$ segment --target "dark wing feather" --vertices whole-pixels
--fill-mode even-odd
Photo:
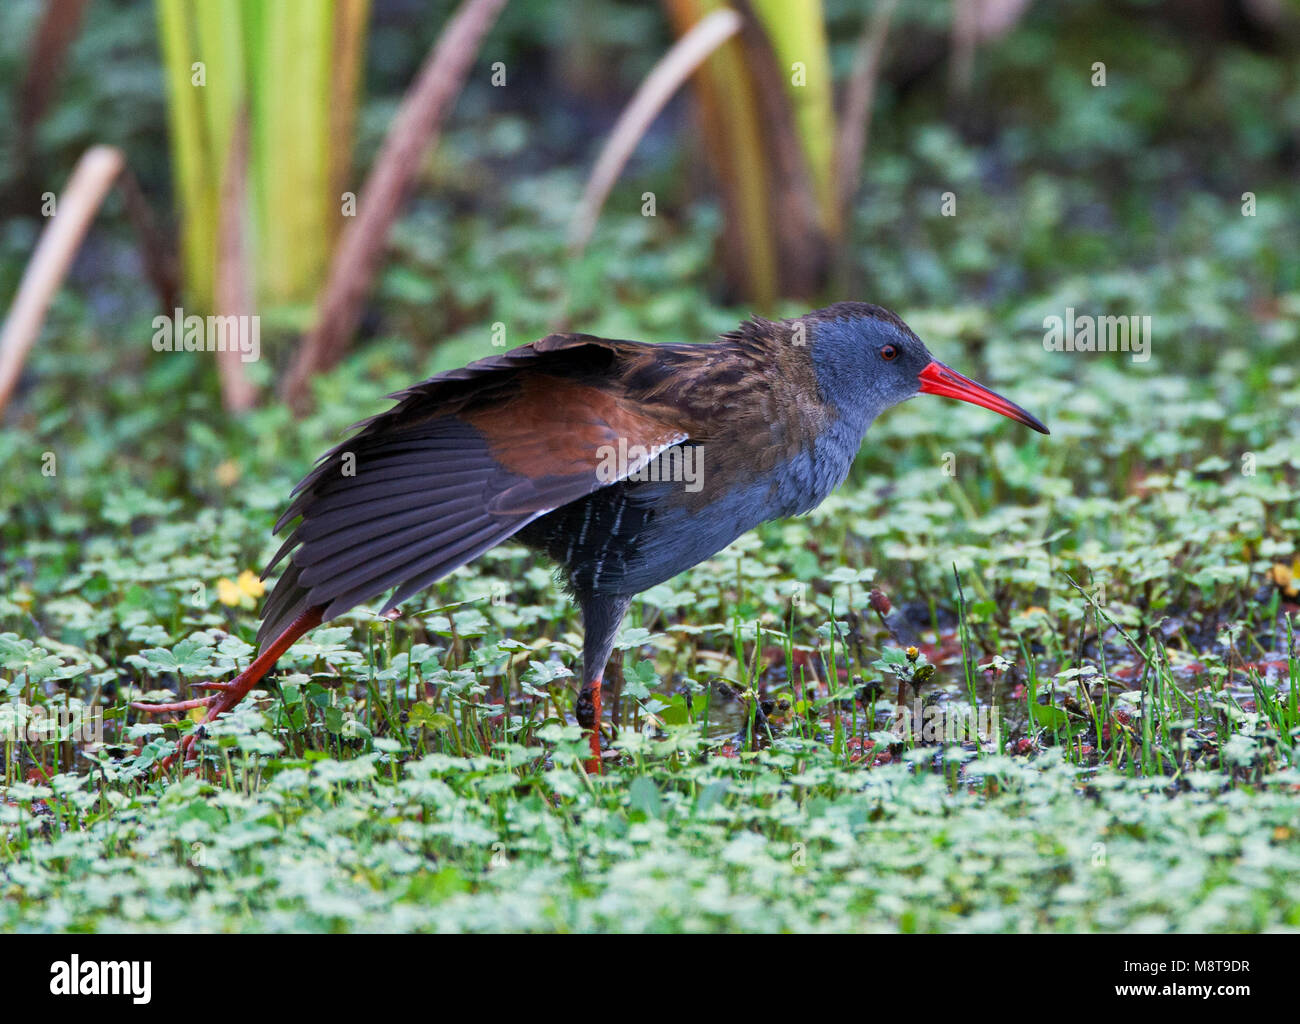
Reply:
[[[597,478],[598,448],[624,439],[654,454],[690,436],[671,403],[646,401],[647,391],[684,360],[704,358],[707,346],[658,346],[600,339],[585,335],[553,335],[526,346],[436,376],[395,395],[398,405],[358,425],[354,434],[325,455],[296,488],[291,503],[275,526],[277,532],[298,521],[265,571],[289,559],[264,608],[258,644],[265,646],[305,610],[321,605],[326,621],[395,587],[385,611],[514,534],[532,520],[614,481]],[[638,381],[636,394],[628,392],[627,380]]]

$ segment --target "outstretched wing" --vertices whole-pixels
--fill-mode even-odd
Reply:
[[[673,362],[691,358],[693,346],[658,346],[566,334],[556,335],[433,377],[393,396],[399,404],[358,426],[354,434],[326,454],[294,491],[294,499],[276,525],[276,532],[299,520],[265,571],[269,573],[287,555],[289,561],[266,603],[258,639],[264,647],[306,609],[321,606],[326,621],[395,587],[386,611],[515,533],[530,521],[616,480],[597,476],[602,445],[639,447],[645,454],[622,468],[629,474],[690,434],[668,405],[631,401],[625,382],[636,379],[640,393]]]

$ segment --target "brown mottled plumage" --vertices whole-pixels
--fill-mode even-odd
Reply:
[[[807,353],[781,337],[778,325],[755,319],[711,344],[653,344],[603,339],[583,334],[558,334],[436,376],[395,395],[397,406],[363,423],[351,437],[326,454],[299,487],[275,531],[303,516],[266,570],[297,549],[265,609],[258,643],[267,643],[308,606],[325,605],[328,620],[402,582],[389,607],[519,530],[539,515],[587,495],[601,486],[592,471],[598,449],[622,439],[656,453],[685,440],[711,447],[753,448],[756,461],[717,462],[701,490],[684,495],[689,506],[707,506],[740,474],[766,472],[796,456],[824,428],[830,413],[820,401]],[[460,505],[433,500],[420,466],[448,481],[464,479],[466,514],[448,522],[428,513],[457,511]],[[375,568],[369,557],[422,546],[421,572]],[[345,551],[350,559],[332,574],[306,571]],[[455,438],[455,450],[428,446],[428,439]],[[450,542],[454,550],[440,562],[435,556]],[[347,504],[349,495],[365,495],[365,501]],[[467,536],[477,539],[457,549]]]

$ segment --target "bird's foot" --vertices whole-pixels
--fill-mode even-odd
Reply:
[[[153,704],[140,702],[133,702],[129,705],[134,709],[150,714],[187,712],[196,708],[210,706],[218,702],[221,694],[216,693],[205,697],[173,702]],[[194,688],[222,691],[229,691],[234,683],[217,682],[193,683]]]
[[[250,667],[229,683],[210,683],[196,684],[201,688],[220,691],[201,698],[157,704],[133,702],[129,705],[134,709],[149,714],[184,713],[202,707],[208,709],[200,723],[180,740],[177,750],[161,762],[162,770],[168,770],[177,760],[186,761],[194,757],[196,741],[207,734],[203,727],[237,706],[262,676],[260,672],[248,679],[254,666]]]
[[[149,714],[187,712],[199,707],[206,707],[207,711],[200,724],[180,741],[177,751],[162,761],[163,770],[167,769],[179,758],[183,761],[193,758],[195,741],[206,734],[203,727],[229,711],[233,710],[254,687],[270,670],[282,654],[301,636],[320,624],[324,606],[314,606],[298,617],[235,678],[227,682],[208,682],[196,684],[198,688],[218,691],[205,697],[162,704],[131,703],[132,708]]]
[[[590,687],[585,687],[579,692],[575,705],[575,715],[580,726],[588,731],[591,754],[591,758],[585,762],[585,769],[588,774],[602,774],[602,755],[600,741],[601,697],[601,679],[597,678]]]

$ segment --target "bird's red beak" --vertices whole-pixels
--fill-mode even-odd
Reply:
[[[1049,434],[1048,428],[1028,412],[980,384],[955,371],[936,360],[931,362],[920,372],[921,392],[959,399],[992,410],[1044,434]]]

